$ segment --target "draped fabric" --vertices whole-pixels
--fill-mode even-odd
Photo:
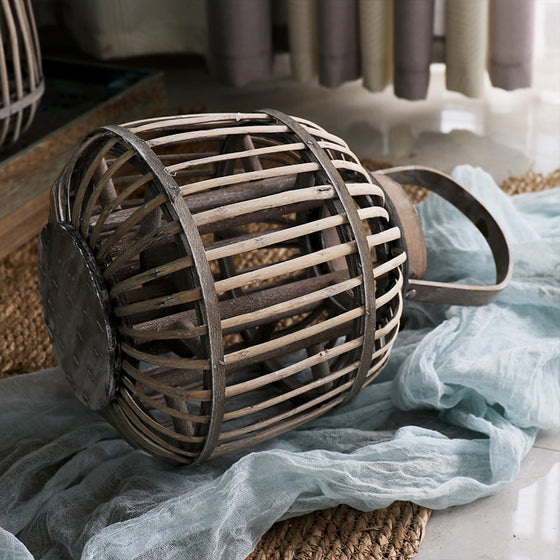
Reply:
[[[535,0],[191,0],[187,3],[182,0],[32,0],[40,24],[64,23],[82,50],[100,59],[108,59],[159,53],[193,53],[205,55],[212,75],[224,83],[240,87],[252,82],[272,79],[275,51],[289,48],[292,76],[303,83],[314,80],[327,87],[336,87],[348,81],[362,78],[364,87],[373,92],[381,91],[392,82],[397,96],[409,99],[421,99],[427,96],[431,62],[444,62],[446,69],[446,88],[476,98],[482,94],[486,70],[493,85],[508,90],[531,86]],[[287,36],[288,47],[276,39]]]
[[[512,281],[493,304],[480,307],[438,306],[407,301],[402,325],[387,366],[377,379],[350,402],[297,429],[247,450],[217,458],[197,466],[175,467],[130,447],[102,417],[84,407],[73,395],[60,368],[0,380],[0,560],[243,560],[275,521],[343,503],[364,511],[385,507],[395,500],[408,500],[432,508],[446,508],[496,493],[516,477],[522,460],[532,446],[538,429],[560,427],[560,200],[560,188],[508,198],[483,170],[462,165],[452,176],[478,197],[496,218],[510,242],[515,265]],[[494,261],[482,235],[459,211],[434,194],[418,207],[428,247],[428,279],[469,283],[494,280]]]
[[[233,3],[229,0],[208,0],[209,16],[208,21],[209,41],[208,45],[209,51],[208,62],[210,71],[219,76],[224,82],[236,84],[242,75],[245,82],[268,79],[272,76],[272,62],[271,7],[269,1],[255,0],[237,0]]]
[[[426,97],[429,81],[434,15],[434,0],[394,0],[394,36],[393,49],[395,61],[394,66],[394,91],[398,97],[410,99],[422,99]]]
[[[488,19],[488,0],[447,0],[445,15],[445,26],[447,30],[446,43],[446,86],[449,90],[461,92],[470,97],[479,97],[482,93],[484,72],[486,61],[488,43],[487,39]]]
[[[532,31],[534,27],[534,2],[530,0],[491,0],[490,21],[491,30],[490,37],[489,66],[490,77],[494,86],[509,90],[530,86],[531,82],[532,50]]]
[[[329,87],[335,87],[346,81],[354,80],[360,77],[358,40],[359,36],[358,25],[357,0],[320,0],[318,13],[319,77],[321,83]]]
[[[300,81],[307,81],[312,80],[318,71],[317,25],[316,0],[288,0],[288,4],[289,10],[288,14],[289,20],[288,24],[292,71],[294,78]]]
[[[371,91],[381,91],[393,78],[394,92],[399,97],[413,100],[426,98],[430,77],[430,65],[434,60],[433,46],[435,33],[434,22],[444,22],[443,61],[446,66],[446,87],[472,97],[481,96],[487,66],[492,85],[509,90],[530,86],[534,20],[534,0],[447,0],[443,3],[432,0],[281,0],[287,3],[287,22],[293,78],[304,81],[318,78],[320,84],[331,88],[362,77],[364,86]],[[207,15],[210,40],[208,55],[209,66],[217,78],[230,85],[243,86],[253,81],[270,79],[273,61],[271,50],[274,23],[270,17],[271,0],[240,0],[233,2],[226,0],[207,0]]]
[[[393,26],[392,20],[393,16],[393,0],[360,0],[360,21],[361,29],[368,32],[360,32],[360,46],[362,57],[362,71],[364,87],[373,92],[381,91],[389,84],[392,77],[392,68],[393,52],[392,48]]]
[[[106,60],[157,54],[173,54],[190,53],[204,56],[207,51],[207,29],[205,0],[114,0],[31,0],[37,19],[38,26],[57,25],[61,32],[72,36],[79,48],[97,59]]]

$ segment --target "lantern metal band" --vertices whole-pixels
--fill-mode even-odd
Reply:
[[[195,223],[178,186],[161,161],[144,141],[126,129],[118,126],[108,126],[101,128],[122,139],[124,147],[131,149],[136,153],[143,164],[142,172],[152,173],[157,184],[162,187],[169,202],[163,209],[169,213],[168,219],[176,220],[181,225],[183,242],[187,251],[192,257],[204,303],[201,310],[208,329],[207,346],[206,353],[209,359],[209,369],[204,371],[203,388],[211,389],[212,399],[202,403],[201,414],[208,414],[210,419],[205,436],[204,446],[198,457],[199,462],[207,459],[217,444],[224,412],[225,394],[225,363],[217,294],[215,289],[213,276]]]
[[[362,222],[358,214],[356,206],[343,179],[324,150],[318,144],[316,140],[305,128],[292,118],[276,110],[267,109],[263,111],[286,125],[308,148],[309,159],[317,161],[321,167],[319,173],[324,183],[333,185],[337,194],[352,231],[352,235],[356,243],[359,260],[357,265],[363,276],[363,281],[360,293],[361,303],[364,307],[364,313],[357,327],[363,334],[363,341],[361,349],[360,364],[351,389],[348,393],[347,400],[352,399],[362,387],[365,381],[374,349],[375,315],[375,284],[371,254],[364,231]]]
[[[408,177],[406,168],[369,174],[343,141],[310,122],[270,110],[251,113],[191,115],[153,119],[98,129],[84,142],[53,186],[50,222],[41,235],[39,250],[39,282],[46,319],[56,354],[78,398],[110,420],[132,444],[173,462],[195,463],[256,444],[298,426],[348,400],[378,375],[386,364],[399,329],[404,290],[419,289],[423,298],[431,288],[421,286],[426,254],[418,216],[393,178]],[[479,207],[467,214],[497,247],[498,277],[510,274],[509,252],[502,259],[503,235],[497,224],[479,220]]]

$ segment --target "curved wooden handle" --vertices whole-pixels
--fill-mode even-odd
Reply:
[[[376,172],[387,176],[402,184],[414,184],[425,188],[441,196],[464,214],[477,228],[485,238],[492,252],[496,268],[496,284],[481,286],[472,285],[453,284],[413,279],[409,279],[407,297],[418,301],[458,305],[485,305],[494,300],[507,285],[513,273],[513,263],[510,248],[504,233],[492,215],[478,199],[448,175],[429,168],[413,166],[402,166]]]

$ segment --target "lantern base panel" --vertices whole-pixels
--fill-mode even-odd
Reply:
[[[39,272],[39,284],[47,326],[56,356],[75,394],[85,405],[94,410],[102,410],[112,399],[115,392],[115,374],[117,362],[117,343],[114,329],[111,323],[110,299],[91,250],[75,228],[68,223],[57,222],[46,225],[41,235],[38,250]]]

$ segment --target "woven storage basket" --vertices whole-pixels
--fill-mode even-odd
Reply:
[[[0,146],[15,142],[31,123],[44,90],[44,81],[42,73],[40,50],[36,28],[30,0],[3,0],[0,6],[0,33],[2,39],[0,49],[0,82],[1,86],[0,109]]]
[[[503,234],[488,212],[470,194],[446,176],[430,170],[401,168],[369,174],[343,141],[310,122],[270,110],[252,113],[192,115],[149,120],[101,128],[84,142],[53,187],[51,219],[42,234],[39,249],[40,287],[47,324],[58,360],[78,397],[91,408],[102,412],[133,444],[175,462],[197,462],[252,445],[295,427],[350,399],[383,370],[398,332],[404,294],[430,301],[482,304],[490,300],[502,289],[511,273],[509,250]],[[498,285],[481,287],[449,285],[423,281],[425,250],[419,219],[399,185],[392,178],[411,179],[444,195],[466,213],[489,240],[496,261]]]

